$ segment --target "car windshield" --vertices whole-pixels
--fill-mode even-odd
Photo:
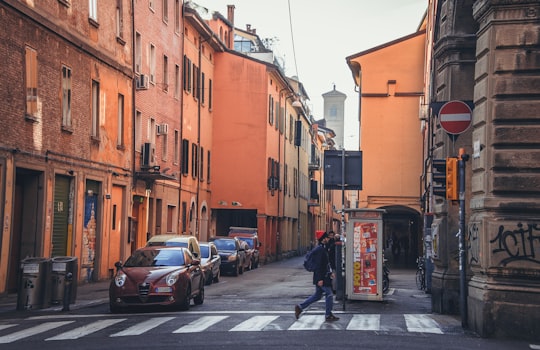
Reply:
[[[167,241],[163,243],[165,244],[163,245],[168,246],[184,247],[188,247],[188,246],[187,242],[169,241]]]
[[[236,250],[236,246],[233,240],[225,239],[221,240],[215,240],[214,243],[216,246],[218,250]]]
[[[253,238],[245,237],[237,237],[241,240],[245,242],[249,245],[250,249],[254,249]]]
[[[200,247],[201,253],[201,257],[204,258],[208,258],[209,256],[209,250],[210,252],[209,246],[205,245],[201,245]]]
[[[147,250],[137,251],[132,254],[127,260],[123,266],[126,267],[143,267],[166,266],[180,266],[185,265],[184,255],[182,250],[159,250]]]

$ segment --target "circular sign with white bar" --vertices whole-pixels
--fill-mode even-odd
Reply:
[[[457,100],[446,102],[439,111],[440,125],[447,133],[455,135],[460,134],[467,130],[470,127],[472,119],[472,110],[465,102]]]

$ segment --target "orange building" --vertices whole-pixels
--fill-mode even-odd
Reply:
[[[180,6],[164,6],[167,2],[136,2],[134,9],[134,43],[134,69],[136,74],[135,83],[136,87],[135,100],[134,132],[135,138],[135,170],[130,229],[130,236],[127,242],[131,251],[145,245],[148,238],[156,234],[178,232],[179,210],[180,145],[182,86],[182,63],[183,31],[182,10]]]
[[[283,190],[284,148],[285,129],[283,112],[287,94],[292,92],[284,76],[271,64],[253,59],[233,51],[216,56],[215,81],[215,100],[213,142],[214,148],[212,205],[216,226],[216,235],[226,235],[230,226],[258,227],[264,258],[274,257],[280,248],[281,238],[278,234],[281,214],[283,210]]]
[[[210,207],[213,182],[215,177],[219,175],[214,168],[213,162],[215,158],[212,135],[213,126],[215,115],[215,73],[216,59],[226,48],[225,43],[213,32],[208,23],[199,16],[196,11],[185,5],[184,48],[184,92],[181,126],[182,151],[181,204],[181,233],[195,235],[200,241],[207,241],[209,237],[214,236]],[[222,24],[227,27],[227,23]]]
[[[4,1],[0,2],[0,58],[4,63],[0,69],[4,81],[10,84],[9,90],[4,87],[0,91],[2,99],[0,127],[0,220],[2,224],[0,264],[0,293],[17,291],[22,258],[30,257],[52,258],[66,255],[78,259],[78,280],[89,281],[108,278],[123,252],[129,213],[129,194],[133,169],[132,128],[133,95],[131,2],[127,0],[103,3],[49,0],[36,2]]]
[[[347,61],[360,92],[359,110],[360,132],[360,149],[363,153],[363,188],[359,193],[359,208],[371,208],[386,209],[384,237],[385,242],[392,242],[396,248],[398,243],[400,250],[394,257],[394,264],[413,264],[421,249],[421,221],[420,180],[423,168],[421,122],[419,118],[420,98],[423,94],[423,80],[425,31],[421,30],[415,33],[377,47],[347,57]]]

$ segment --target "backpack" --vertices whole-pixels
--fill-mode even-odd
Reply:
[[[305,256],[303,265],[306,270],[310,272],[314,272],[317,268],[317,261],[316,257],[317,253],[316,254],[317,247],[310,251],[309,250]]]

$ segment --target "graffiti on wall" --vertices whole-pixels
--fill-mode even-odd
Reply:
[[[467,250],[469,259],[468,264],[478,264],[480,257],[480,245],[479,234],[480,228],[477,222],[472,222],[469,226],[467,241]]]
[[[489,242],[496,247],[492,250],[492,254],[502,254],[507,255],[499,262],[503,267],[514,261],[527,261],[540,264],[540,224],[527,224],[517,223],[517,229],[506,229],[504,225],[500,225],[496,237]]]
[[[85,211],[83,233],[83,243],[81,261],[81,271],[85,281],[90,282],[92,281],[93,277],[95,258],[96,240],[96,233],[97,223],[96,218],[97,196],[85,196]]]

